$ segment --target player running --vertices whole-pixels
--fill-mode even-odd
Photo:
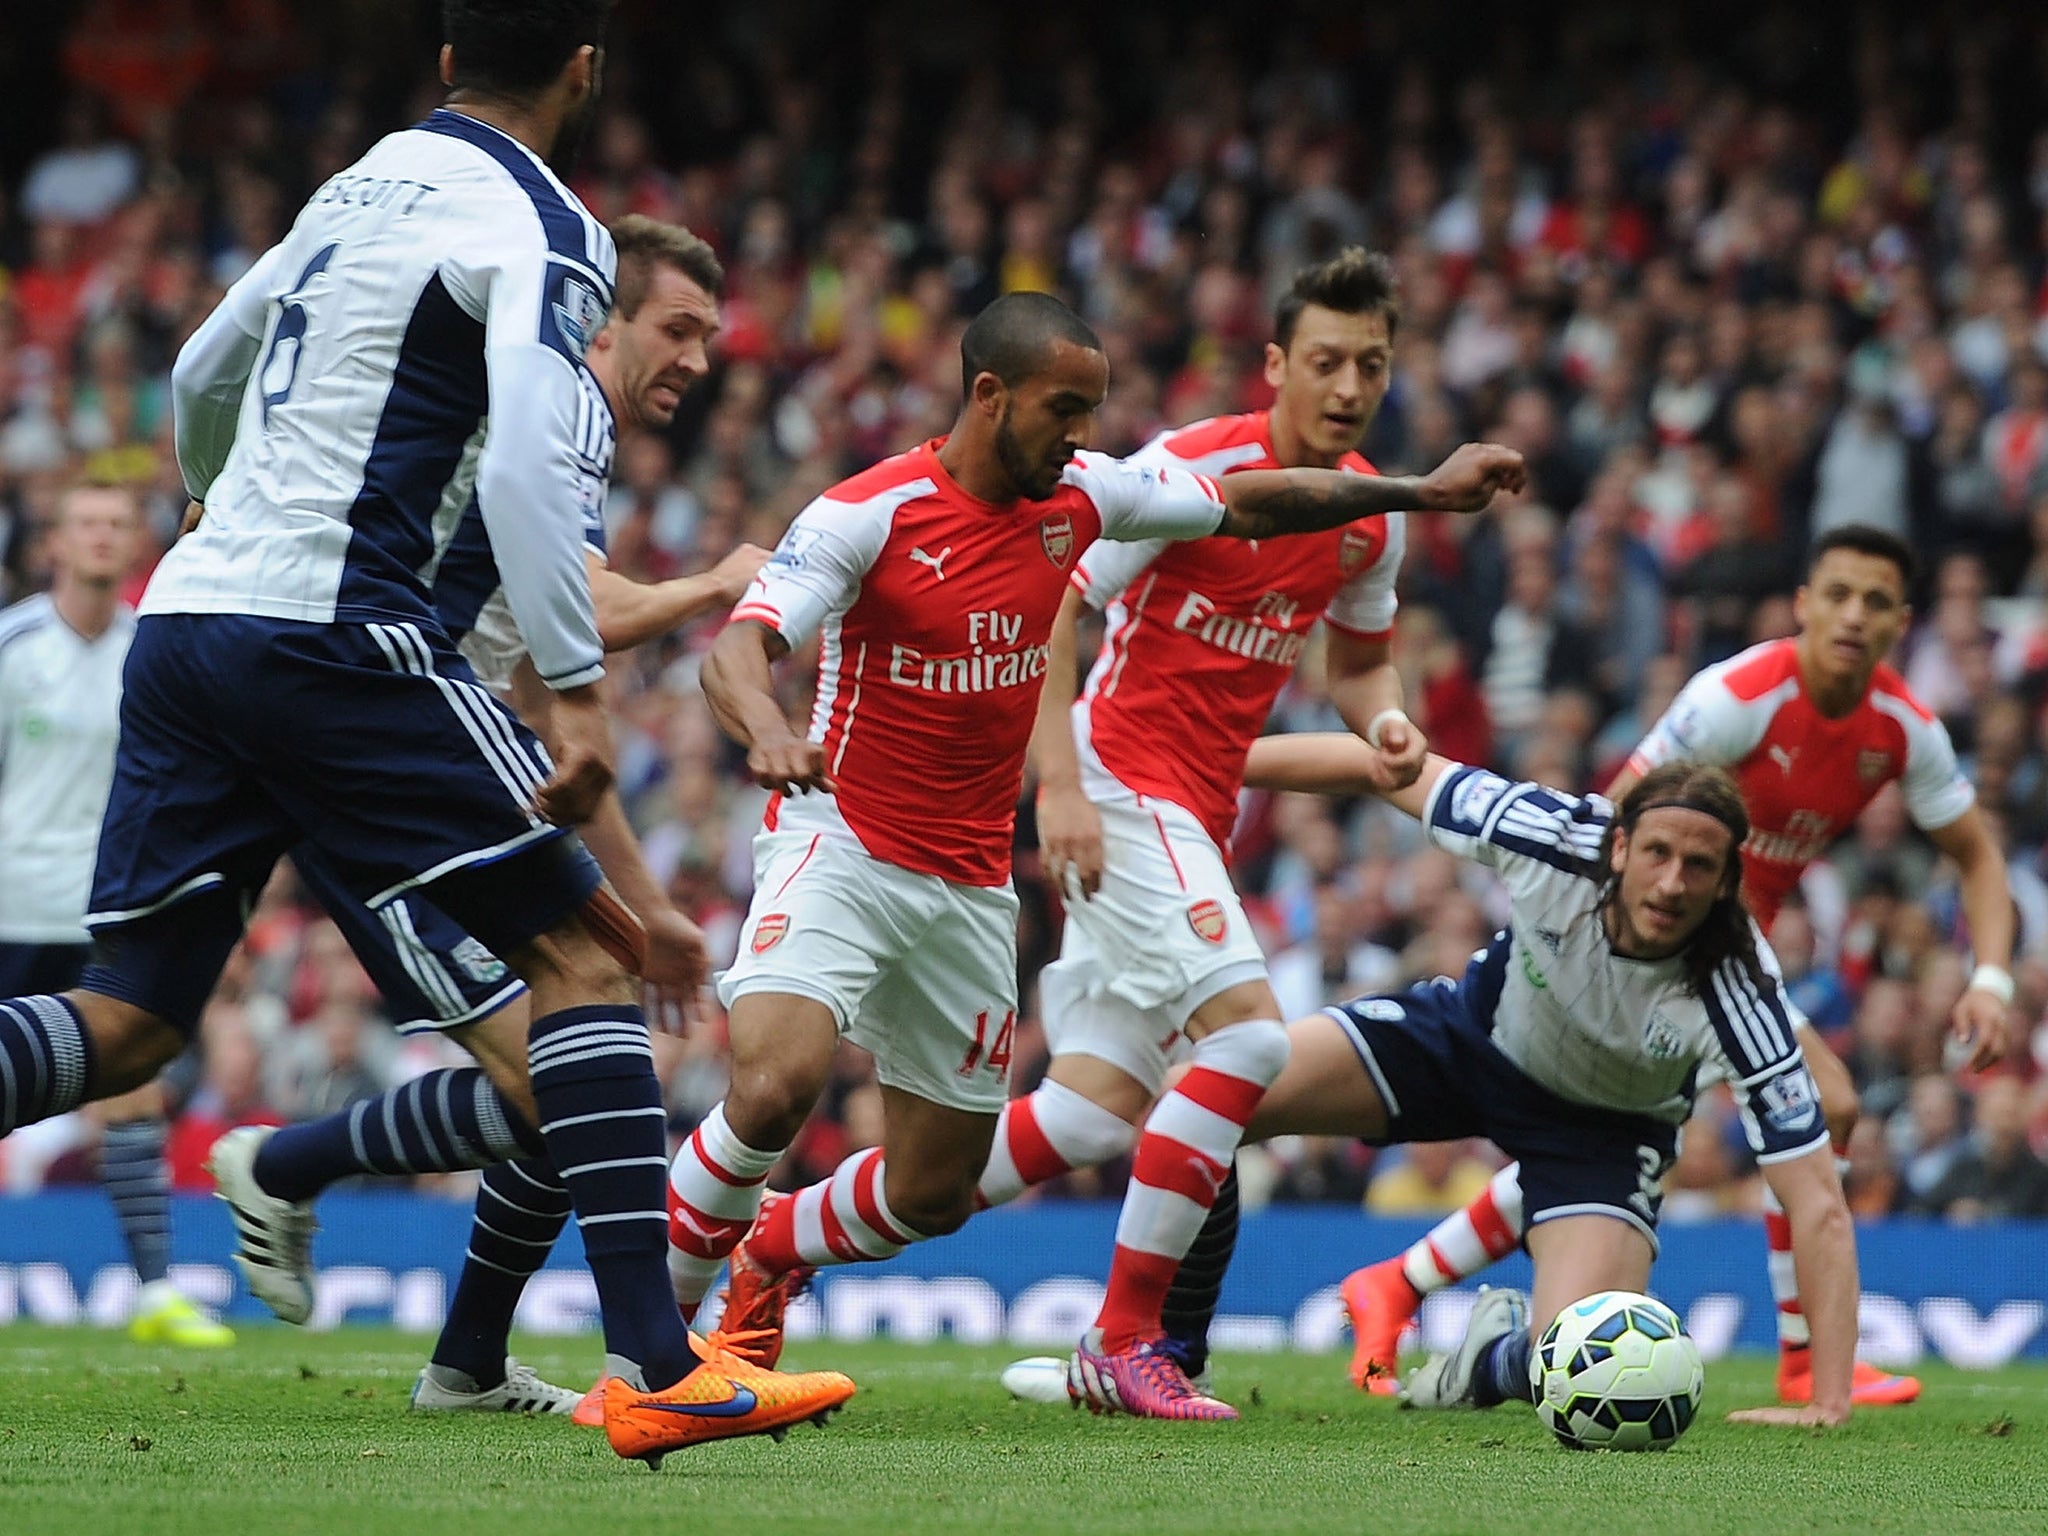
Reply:
[[[735,613],[704,669],[706,697],[774,798],[756,845],[756,894],[720,994],[731,1009],[732,1089],[685,1143],[672,1166],[671,1272],[686,1310],[700,1303],[719,1265],[762,1216],[747,1253],[735,1258],[723,1329],[766,1330],[764,1357],[779,1349],[781,1312],[808,1252],[874,1259],[958,1227],[971,1213],[1006,1090],[1016,1006],[1015,898],[1009,879],[1014,810],[1057,611],[1073,570],[1097,539],[1259,538],[1337,528],[1402,507],[1476,511],[1523,478],[1519,454],[1489,445],[1466,445],[1429,477],[1396,479],[1318,469],[1247,471],[1216,480],[1159,457],[1124,462],[1082,451],[1108,379],[1096,336],[1059,302],[1020,293],[991,304],[962,338],[964,404],[952,434],[858,475],[807,507]],[[762,1182],[811,1111],[842,1033],[875,1054],[886,1108],[884,1146],[852,1156],[824,1186],[761,1209]],[[1270,1018],[1218,1029],[1196,1056],[1196,1084],[1220,1083],[1245,1114],[1285,1059],[1285,1028]],[[806,737],[791,728],[772,695],[771,663],[816,632],[823,635],[816,708]]]
[[[528,1063],[539,1128],[493,1126],[475,1101],[463,1135],[547,1155],[568,1185],[599,1294],[609,1357],[606,1434],[618,1454],[646,1458],[704,1440],[776,1431],[839,1406],[853,1389],[842,1376],[780,1377],[696,1348],[666,1292],[660,1103],[635,982],[592,930],[599,869],[567,827],[588,820],[612,780],[600,642],[581,548],[581,361],[612,302],[613,245],[547,164],[573,151],[597,98],[604,0],[447,0],[441,68],[450,103],[415,128],[390,135],[315,193],[282,243],[259,259],[182,349],[174,373],[180,466],[205,518],[164,557],[145,596],[125,676],[120,744],[87,921],[99,948],[78,989],[0,1003],[0,1132],[139,1085],[184,1046],[277,856],[297,842],[315,845],[373,911],[416,891],[505,960],[533,991]],[[424,579],[474,490],[513,613],[554,703],[555,760],[477,681],[438,623]]]
[[[1796,600],[1800,634],[1760,645],[1695,677],[1645,738],[1608,792],[1620,797],[1649,769],[1680,756],[1728,767],[1741,789],[1755,828],[1742,846],[1746,901],[1765,933],[1808,864],[1840,837],[1885,784],[1898,779],[1911,817],[1960,870],[1962,903],[1979,965],[1951,1017],[1954,1033],[1980,1068],[2005,1052],[2014,926],[2003,855],[1978,811],[1945,729],[1883,661],[1911,619],[1906,597],[1916,564],[1908,546],[1884,531],[1851,524],[1820,537]],[[1527,1220],[1517,1169],[1510,1166],[1465,1210],[1452,1215],[1404,1254],[1354,1273],[1341,1288],[1356,1334],[1352,1380],[1371,1390],[1391,1392],[1398,1340],[1425,1295],[1477,1272],[1518,1246]],[[1779,1396],[1790,1405],[1813,1397],[1810,1343],[1790,1225],[1767,1185],[1765,1222],[1780,1335]],[[1254,752],[1252,777],[1275,787],[1336,787],[1341,759],[1360,756],[1343,737],[1313,741],[1270,738]],[[1794,1022],[1836,1146],[1844,1146],[1857,1113],[1856,1091],[1845,1068],[1795,1009]],[[1921,1383],[1857,1363],[1854,1400],[1872,1406],[1912,1402]],[[1267,777],[1319,756],[1326,771]]]
[[[89,959],[90,943],[84,925],[95,845],[113,776],[123,664],[135,629],[134,613],[117,595],[135,562],[142,520],[132,494],[116,486],[77,485],[62,494],[49,537],[52,588],[0,612],[0,871],[0,996],[55,992],[76,985]],[[99,1152],[103,1182],[139,1281],[128,1333],[139,1342],[215,1348],[233,1343],[232,1331],[177,1290],[170,1278],[170,1185],[163,1086],[155,1081],[94,1106],[103,1128]]]
[[[1530,1343],[1564,1307],[1598,1290],[1645,1290],[1655,1252],[1661,1181],[1704,1073],[1735,1084],[1748,1138],[1793,1227],[1810,1318],[1815,1388],[1810,1406],[1738,1412],[1748,1422],[1834,1424],[1848,1418],[1859,1298],[1853,1232],[1814,1083],[1801,1055],[1779,981],[1762,962],[1741,892],[1750,823],[1734,780],[1723,770],[1675,759],[1646,770],[1618,801],[1574,797],[1432,756],[1415,784],[1383,797],[1420,820],[1432,844],[1495,869],[1511,895],[1510,919],[1464,974],[1342,1004],[1290,1025],[1291,1059],[1254,1114],[1247,1136],[1355,1134],[1374,1146],[1486,1136],[1518,1158],[1535,1292],[1483,1291],[1459,1348],[1412,1373],[1402,1395],[1412,1407],[1482,1406],[1531,1398]],[[1095,1402],[1115,1395],[1080,1354],[1071,1389]]]
[[[1390,785],[1420,770],[1425,744],[1400,713],[1401,683],[1387,656],[1405,515],[1391,512],[1312,536],[1261,542],[1224,538],[1098,543],[1079,561],[1055,622],[1032,748],[1040,776],[1038,812],[1043,852],[1073,907],[1062,958],[1040,976],[1054,1063],[1039,1090],[1003,1106],[975,1203],[1002,1205],[1033,1184],[1127,1153],[1163,1085],[1170,1051],[1185,1051],[1184,1035],[1277,1016],[1259,949],[1229,881],[1226,853],[1243,758],[1321,617],[1332,699],[1362,735],[1378,729]],[[1354,247],[1300,273],[1278,306],[1266,373],[1276,392],[1271,410],[1204,421],[1163,434],[1131,460],[1222,477],[1242,471],[1307,466],[1371,473],[1355,449],[1385,393],[1398,312],[1386,260]],[[828,1244],[820,1218],[831,1196],[829,1180],[771,1204],[735,1261],[768,1277],[866,1257],[854,1246]],[[1080,709],[1074,709],[1075,629],[1083,602],[1111,609],[1109,632]],[[1131,1351],[1129,1401],[1178,1416],[1235,1414],[1205,1394],[1146,1393],[1149,1352]],[[1151,1340],[1160,1322],[1140,1307],[1134,1336]],[[1116,827],[1114,854],[1104,860],[1104,821]],[[1138,1221],[1157,1192],[1133,1197]],[[1113,975],[1098,960],[1105,952],[1120,957]],[[1199,1380],[1199,1364],[1181,1360],[1185,1375]],[[1215,1199],[1235,1202],[1229,1182]]]
[[[493,1124],[533,1120],[525,1047],[529,1017],[526,989],[492,954],[426,901],[403,896],[375,914],[350,894],[317,849],[294,853],[301,877],[343,928],[403,1032],[444,1031],[485,1066],[431,1072],[321,1120],[277,1130],[252,1126],[228,1133],[210,1163],[242,1229],[255,1234],[236,1256],[253,1292],[287,1322],[304,1323],[314,1310],[310,1205],[319,1192],[345,1177],[485,1169],[468,1254],[437,1345],[411,1396],[414,1409],[572,1413],[581,1394],[546,1382],[505,1353],[514,1308],[569,1214],[569,1192],[544,1156],[502,1162],[503,1141],[467,1139],[459,1118],[480,1101]],[[709,374],[724,274],[710,246],[678,227],[631,215],[611,227],[618,258],[616,305],[586,355],[585,481],[579,493],[598,630],[608,653],[627,650],[715,608],[730,607],[767,556],[744,545],[706,574],[641,586],[607,568],[602,495],[613,457],[615,419],[643,431],[665,429],[684,395]],[[434,572],[434,601],[444,626],[485,684],[503,699],[524,681],[522,717],[545,733],[546,690],[532,687],[530,664],[506,604],[487,532],[474,502]],[[702,935],[668,900],[647,869],[615,793],[610,791],[582,836],[648,936],[643,977],[687,1000],[704,980]]]

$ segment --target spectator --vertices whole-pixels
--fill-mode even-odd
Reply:
[[[1987,1080],[1976,1093],[1970,1146],[1922,1198],[1924,1208],[1955,1221],[1970,1222],[2009,1217],[2039,1217],[2048,1214],[2048,1170],[2027,1145],[2027,1090],[2017,1078],[2002,1074]]]

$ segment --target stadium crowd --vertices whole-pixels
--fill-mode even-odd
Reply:
[[[1412,517],[1397,642],[1412,712],[1439,751],[1573,789],[1599,788],[1695,669],[1790,629],[1802,548],[1817,531],[1856,520],[1905,534],[1927,560],[1898,667],[1945,722],[2008,846],[2021,933],[2014,1059],[1974,1080],[1944,1070],[1942,1026],[1969,973],[1955,884],[1888,790],[1809,878],[1771,935],[1797,999],[1851,1066],[1864,1100],[1847,1185],[1856,1212],[2048,1216],[2048,134],[2031,130],[2048,17],[2014,6],[1962,22],[1775,5],[1711,40],[1641,30],[1626,6],[1573,6],[1554,32],[1511,25],[1476,59],[1411,20],[1265,9],[1254,33],[1186,7],[1015,16],[918,4],[753,6],[715,23],[627,0],[614,27],[606,105],[574,184],[600,218],[638,212],[685,223],[715,245],[730,273],[718,372],[669,433],[621,442],[608,517],[614,566],[644,580],[704,569],[743,539],[769,547],[812,494],[947,426],[959,399],[959,329],[990,298],[1033,287],[1067,296],[1106,339],[1114,380],[1095,446],[1125,453],[1165,426],[1264,404],[1259,364],[1275,295],[1299,266],[1354,241],[1388,251],[1402,280],[1395,382],[1365,448],[1382,469],[1426,469],[1468,436],[1520,447],[1534,472],[1520,503],[1483,519]],[[46,142],[0,181],[0,531],[10,600],[47,579],[41,540],[60,489],[83,478],[133,487],[160,553],[186,506],[169,440],[167,369],[178,345],[317,183],[436,99],[400,4],[92,0],[53,60]],[[1503,912],[1499,893],[1382,806],[1248,794],[1234,844],[1287,1014],[1461,967]],[[312,1118],[441,1061],[441,1041],[394,1035],[345,943],[281,874],[208,1013],[171,1145],[178,1183],[203,1189],[206,1148],[228,1126]],[[694,678],[714,620],[613,666],[625,795],[655,868],[729,959],[746,902],[761,796],[712,722]],[[1401,1214],[1461,1206],[1494,1165],[1477,1144],[1374,1156],[1353,1144],[1284,1142],[1245,1154],[1247,1199],[1340,1200]],[[1725,1093],[1716,1092],[1685,1139],[1666,1219],[1754,1207],[1757,1180]],[[808,1182],[880,1134],[880,1093],[854,1050],[776,1183]],[[94,1175],[90,1125],[16,1134],[0,1152],[6,1187]],[[667,1093],[682,1131],[722,1094],[721,1021],[707,999]],[[1057,945],[1058,906],[1028,851],[1020,861],[1026,982]],[[1337,729],[1313,651],[1275,712],[1274,729]],[[1042,1033],[1030,1017],[1018,1032],[1018,1091],[1043,1069]],[[804,656],[781,674],[792,714],[808,711]],[[1064,1193],[1116,1193],[1116,1171],[1067,1180]]]

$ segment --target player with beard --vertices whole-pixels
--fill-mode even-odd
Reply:
[[[569,1211],[569,1193],[545,1157],[504,1162],[460,1133],[456,1108],[483,1099],[508,1122],[534,1117],[525,1050],[530,1014],[527,990],[497,958],[426,900],[403,896],[374,913],[352,896],[319,850],[302,846],[293,855],[300,876],[341,927],[380,990],[400,1033],[440,1032],[465,1047],[484,1067],[436,1070],[325,1118],[279,1130],[251,1126],[230,1132],[215,1148],[209,1163],[242,1228],[257,1235],[236,1257],[254,1294],[286,1322],[303,1323],[314,1314],[311,1202],[333,1182],[351,1177],[485,1169],[466,1259],[432,1358],[412,1390],[414,1410],[568,1412],[578,1410],[579,1392],[551,1385],[505,1353],[513,1313],[527,1280],[542,1264]],[[715,608],[730,607],[766,558],[766,551],[744,545],[709,572],[652,584],[635,583],[607,567],[602,509],[617,423],[633,430],[664,430],[684,395],[709,374],[724,274],[710,246],[685,230],[635,215],[611,226],[618,253],[617,303],[586,355],[585,471],[579,494],[598,630],[609,654],[629,650]],[[548,693],[538,685],[505,599],[487,530],[474,502],[435,570],[434,602],[442,623],[484,683],[545,737]],[[640,974],[676,1013],[688,1007],[706,973],[702,936],[650,875],[616,793],[609,792],[582,834],[610,882],[647,934]],[[656,1033],[657,1068],[681,1044],[674,1036]],[[601,1403],[590,1402],[584,1417],[601,1424]]]
[[[0,1003],[0,1133],[141,1084],[184,1046],[275,860],[297,842],[313,845],[373,912],[418,893],[504,960],[533,993],[528,1059],[536,1122],[508,1122],[479,1097],[456,1109],[460,1136],[506,1157],[545,1153],[568,1186],[599,1295],[609,1360],[606,1431],[616,1453],[649,1459],[702,1440],[776,1431],[836,1409],[853,1391],[844,1376],[782,1377],[697,1348],[674,1309],[665,1278],[661,1103],[635,981],[599,936],[617,932],[594,861],[569,829],[593,815],[612,779],[602,660],[579,515],[585,399],[580,364],[614,297],[612,241],[551,170],[589,120],[600,80],[604,0],[447,0],[441,70],[449,105],[386,139],[315,192],[283,241],[256,261],[182,349],[173,372],[179,464],[204,519],[164,557],[145,595],[125,677],[120,739],[87,920],[98,950],[77,988]],[[553,705],[554,758],[477,680],[438,620],[426,578],[475,495],[512,612]]]
[[[1056,621],[1032,749],[1039,773],[1038,819],[1046,867],[1067,894],[1069,913],[1061,959],[1040,975],[1052,1063],[1044,1085],[1003,1107],[976,1204],[1001,1205],[1041,1182],[1130,1152],[1164,1084],[1170,1059],[1210,1033],[1278,1015],[1259,947],[1231,886],[1227,852],[1244,756],[1319,623],[1332,701],[1378,756],[1389,788],[1420,771],[1426,744],[1401,712],[1401,685],[1388,654],[1406,516],[1397,512],[1291,540],[1102,541],[1079,560]],[[1163,433],[1130,461],[1221,476],[1301,466],[1373,473],[1356,449],[1388,388],[1398,311],[1389,263],[1356,246],[1299,273],[1278,305],[1265,370],[1276,397],[1268,410],[1206,420]],[[734,1262],[776,1276],[862,1255],[802,1241],[808,1207],[825,1208],[826,1183],[772,1205]],[[1130,1310],[1130,1336],[1155,1341],[1162,1321],[1146,1298],[1149,1253],[1120,1242],[1106,1318]],[[1084,604],[1109,609],[1107,634],[1081,703],[1075,707],[1075,630]],[[1186,1416],[1235,1414],[1205,1393],[1151,1397],[1135,1378],[1119,1405]],[[1128,1207],[1130,1232],[1146,1233],[1160,1192],[1142,1178],[1162,1161],[1148,1154]],[[1203,1361],[1179,1358],[1184,1375],[1199,1382]],[[1235,1187],[1226,1181],[1215,1200],[1234,1208]]]
[[[1974,1067],[1986,1066],[2006,1051],[2013,919],[2004,858],[1978,810],[1944,728],[1884,660],[1911,620],[1906,598],[1916,565],[1910,548],[1883,530],[1846,524],[1817,540],[1796,604],[1800,633],[1754,647],[1694,677],[1642,742],[1608,792],[1618,800],[1648,771],[1679,756],[1728,768],[1741,789],[1754,828],[1742,847],[1745,899],[1764,932],[1810,862],[1846,831],[1884,785],[1899,781],[1913,822],[1956,864],[1977,969],[1951,1016],[1952,1033]],[[1342,1287],[1356,1336],[1352,1380],[1367,1390],[1391,1392],[1398,1339],[1427,1294],[1481,1271],[1522,1243],[1527,1221],[1517,1166],[1510,1165],[1474,1200],[1402,1254],[1353,1273]],[[1814,1400],[1812,1355],[1791,1224],[1767,1191],[1765,1222],[1781,1349],[1778,1390],[1782,1403],[1798,1407]],[[1356,792],[1369,788],[1369,761],[1346,737],[1267,738],[1254,750],[1249,777],[1267,787]],[[1844,1147],[1857,1114],[1856,1092],[1845,1067],[1795,1009],[1796,1036],[1815,1080],[1835,1147]],[[1920,1394],[1919,1380],[1856,1363],[1853,1400],[1864,1407],[1910,1403]]]
[[[1385,478],[1324,468],[1250,469],[1215,479],[1165,455],[1122,460],[1082,451],[1109,381],[1101,343],[1077,316],[1049,296],[1017,293],[990,305],[962,338],[964,403],[951,435],[894,458],[829,491],[801,514],[714,648],[703,675],[707,699],[774,798],[756,845],[756,890],[735,963],[720,984],[731,1013],[732,1088],[676,1155],[671,1260],[679,1301],[692,1308],[760,1213],[762,1226],[733,1264],[724,1330],[765,1330],[764,1355],[780,1349],[782,1309],[802,1270],[773,1263],[776,1253],[878,1259],[962,1225],[972,1211],[1006,1093],[1016,1009],[1016,898],[1009,882],[1015,807],[1057,614],[1075,568],[1098,540],[1268,539],[1341,528],[1399,508],[1476,511],[1523,479],[1520,455],[1492,445],[1466,445],[1428,477]],[[801,1127],[826,1079],[841,1033],[874,1053],[885,1106],[884,1146],[851,1157],[826,1184],[760,1211],[763,1180]],[[1276,1017],[1221,1026],[1198,1046],[1186,1093],[1221,1096],[1217,1131],[1182,1159],[1227,1166],[1239,1124],[1285,1060],[1285,1030]],[[823,637],[815,713],[802,736],[785,719],[772,691],[772,663],[814,633]],[[1184,1380],[1161,1390],[1195,1398]]]

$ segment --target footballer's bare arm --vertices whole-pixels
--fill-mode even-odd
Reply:
[[[1334,528],[1362,517],[1403,510],[1465,512],[1485,511],[1498,492],[1518,493],[1526,484],[1526,465],[1520,452],[1498,444],[1468,443],[1457,449],[1435,470],[1424,476],[1379,476],[1309,468],[1238,471],[1220,481],[1226,511],[1217,533],[1251,540]]]

